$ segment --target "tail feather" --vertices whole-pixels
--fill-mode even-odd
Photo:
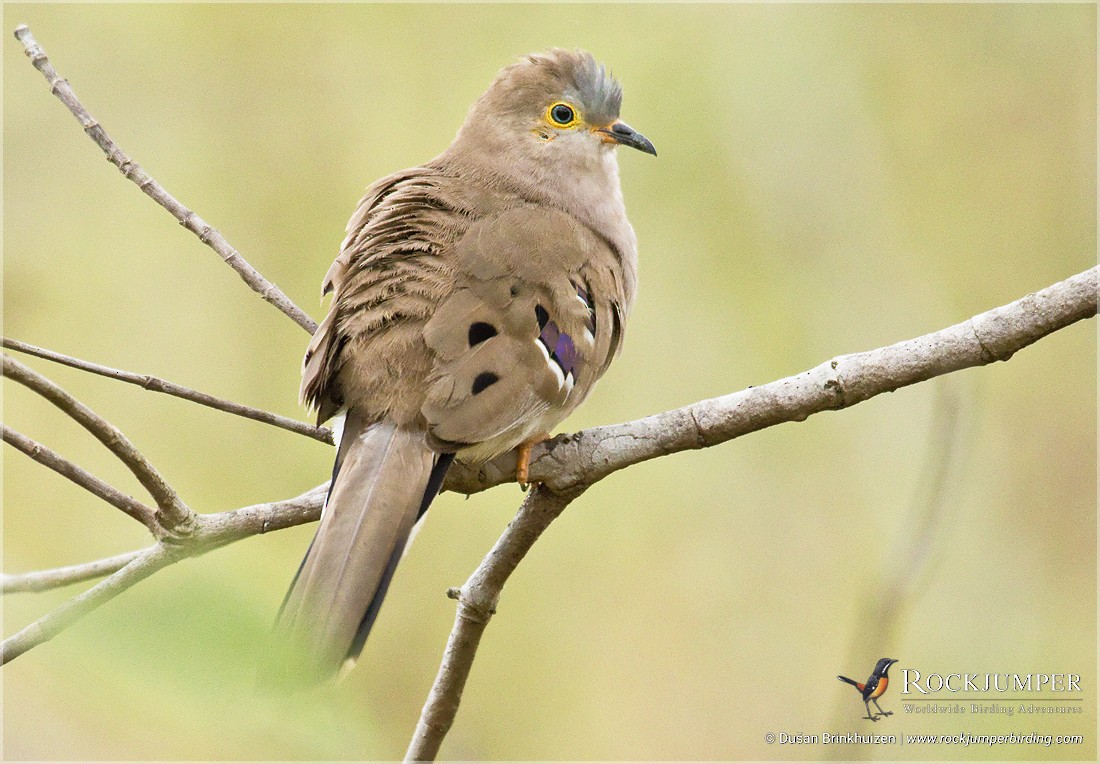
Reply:
[[[286,597],[276,623],[276,633],[284,653],[278,657],[276,669],[280,684],[289,679],[315,681],[334,675],[347,658],[359,654],[414,525],[438,490],[449,463],[428,448],[423,432],[383,422],[366,425],[349,415],[337,459],[337,468],[318,530]]]
[[[860,690],[862,690],[864,685],[856,681],[846,677],[838,675],[838,680],[851,685],[855,687]]]
[[[450,453],[437,455],[422,497],[414,525],[405,543],[394,549],[377,590],[360,624],[355,637],[345,659],[345,667],[357,660],[374,623],[397,565],[411,541],[421,520],[432,502],[439,492],[446,474],[456,455]]]

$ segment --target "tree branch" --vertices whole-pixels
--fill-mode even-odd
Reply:
[[[4,348],[31,355],[77,369],[135,385],[145,389],[170,395],[218,410],[278,427],[332,445],[332,432],[329,428],[316,426],[187,388],[154,376],[123,371],[59,353],[5,337],[0,340]]]
[[[618,425],[599,427],[543,443],[533,448],[530,478],[560,492],[588,486],[612,473],[642,461],[683,451],[709,447],[777,424],[803,420],[815,413],[846,408],[875,396],[962,369],[1008,360],[1013,354],[1053,332],[1097,314],[1098,266],[951,327],[875,350],[839,356],[805,372],[770,383]],[[466,494],[515,480],[515,454],[510,452],[478,468],[456,465],[448,476],[445,488]]]
[[[14,447],[41,464],[50,468],[143,524],[156,536],[163,533],[156,519],[155,511],[127,495],[41,444],[0,423],[0,431],[3,441]]]
[[[197,517],[183,502],[155,468],[125,436],[122,432],[48,379],[6,355],[3,355],[3,375],[27,387],[51,402],[90,432],[118,457],[130,470],[152,496],[158,507],[156,518],[162,530],[161,535],[166,531],[171,534],[186,535],[195,523]]]
[[[460,589],[448,591],[448,596],[458,600],[455,622],[448,639],[441,664],[406,754],[405,761],[433,761],[456,716],[462,693],[483,633],[496,609],[498,599],[505,582],[544,531],[580,492],[565,494],[558,493],[537,484],[528,494],[517,513],[482,563]]]
[[[587,487],[614,472],[644,460],[691,449],[708,447],[783,422],[803,420],[815,412],[848,407],[875,395],[961,369],[1002,360],[1056,330],[1096,314],[1098,267],[939,332],[876,350],[839,357],[806,372],[762,386],[619,425],[597,427],[536,446],[530,476],[538,483],[498,542],[463,587],[452,593],[460,602],[441,668],[408,752],[410,760],[434,757],[454,719],[479,641],[505,582],[545,528]],[[57,634],[76,619],[167,564],[254,535],[317,520],[328,486],[324,483],[295,498],[197,518],[197,526],[188,538],[136,554],[130,563],[92,589],[5,641],[0,648],[3,663]],[[515,455],[510,453],[477,468],[456,464],[444,488],[470,494],[514,480]],[[106,573],[110,561],[99,561]]]
[[[321,485],[293,499],[255,505],[228,512],[201,516],[195,530],[186,538],[161,542],[147,549],[67,569],[10,577],[15,585],[28,587],[14,590],[28,591],[42,579],[60,579],[68,576],[68,582],[88,579],[110,572],[112,567],[119,565],[111,575],[85,592],[69,600],[0,644],[0,664],[4,664],[56,635],[85,615],[164,567],[180,560],[199,555],[243,538],[289,527],[318,519],[328,485]],[[9,578],[4,577],[5,592]],[[42,585],[39,589],[53,587]]]
[[[49,61],[45,52],[26,25],[19,25],[14,33],[34,67],[45,77],[51,88],[51,92],[61,101],[81,124],[86,134],[99,146],[109,161],[117,167],[122,174],[174,217],[182,225],[218,254],[226,263],[236,271],[248,286],[311,334],[316,331],[317,323],[303,311],[281,290],[265,278],[240,255],[219,232],[173,197],[135,162],[126,155],[82,104],[67,81],[59,75]]]
[[[67,601],[57,608],[0,643],[0,665],[5,664],[30,649],[47,641],[75,622],[81,617],[162,568],[184,557],[185,547],[160,542],[152,548],[141,553],[124,567],[86,591]]]
[[[541,533],[577,495],[601,479],[632,464],[681,451],[709,447],[783,422],[800,421],[817,412],[846,408],[880,394],[958,370],[1003,360],[1048,334],[1096,314],[1099,266],[946,329],[876,350],[841,356],[803,373],[754,388],[624,424],[592,429],[548,443],[531,466],[531,478],[542,483],[527,499],[503,535],[456,596],[459,601],[455,622],[435,681],[406,754],[406,761],[434,760],[456,714],[477,647],[506,580]],[[472,478],[466,489],[493,482],[514,469],[515,457],[508,454],[477,471],[456,475],[454,486]]]
[[[39,592],[99,578],[116,572],[151,550],[145,549],[126,553],[86,563],[21,574],[0,574],[0,594],[27,592]]]

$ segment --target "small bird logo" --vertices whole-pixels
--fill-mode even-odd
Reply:
[[[865,683],[861,683],[844,676],[836,677],[841,681],[851,685],[859,691],[867,709],[867,714],[866,718],[876,722],[879,715],[888,716],[893,712],[884,711],[876,700],[884,694],[889,684],[888,671],[891,665],[897,662],[897,659],[882,658],[877,663],[872,673]],[[873,702],[880,714],[874,716],[870,711],[869,704]]]

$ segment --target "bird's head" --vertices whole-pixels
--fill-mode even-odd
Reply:
[[[620,119],[622,87],[588,52],[553,49],[545,53],[530,55],[501,71],[488,90],[472,107],[456,143],[468,151],[496,151],[495,161],[506,163],[513,159],[522,167],[532,160],[547,165],[580,167],[599,161],[616,146],[627,146],[655,156],[656,152],[651,142]]]
[[[891,665],[897,662],[897,659],[883,658],[878,661],[875,669],[875,673],[881,676],[886,676]]]

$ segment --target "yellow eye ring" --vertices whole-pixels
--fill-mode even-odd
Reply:
[[[556,102],[548,108],[546,115],[547,121],[556,127],[565,128],[573,127],[580,121],[575,109],[569,104],[564,102]]]

